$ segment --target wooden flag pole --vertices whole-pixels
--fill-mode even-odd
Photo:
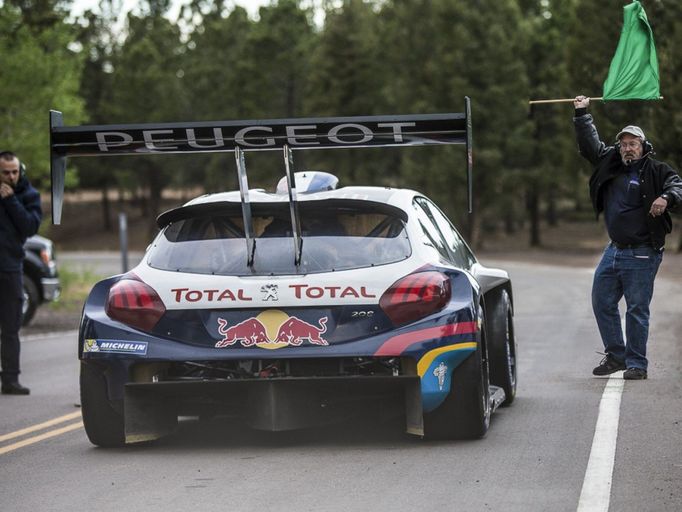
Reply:
[[[560,99],[552,99],[534,100],[530,100],[528,104],[540,104],[561,103],[565,103],[574,102],[576,98],[564,98]],[[589,100],[603,100],[603,97],[590,97]]]

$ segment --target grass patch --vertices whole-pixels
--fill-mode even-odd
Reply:
[[[95,283],[103,279],[103,276],[89,269],[78,271],[74,271],[67,265],[60,265],[59,270],[59,275],[61,287],[61,294],[57,301],[49,303],[49,308],[56,311],[63,312],[73,311],[74,312],[80,312],[87,297]]]

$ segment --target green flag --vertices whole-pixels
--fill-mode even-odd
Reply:
[[[603,100],[652,99],[660,99],[658,61],[652,32],[644,9],[638,0],[634,0],[631,4],[624,6],[624,22],[618,46],[610,65],[609,73],[603,86]]]

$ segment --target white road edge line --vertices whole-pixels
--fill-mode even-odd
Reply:
[[[577,508],[577,512],[608,512],[609,508],[617,441],[621,400],[624,384],[622,377],[622,372],[618,372],[609,378],[603,393],[599,408],[599,412],[589,459]]]
[[[20,334],[20,338],[22,342],[27,341],[27,342],[41,340],[46,339],[50,339],[67,336],[73,336],[78,334],[78,329],[75,330],[59,331],[41,334],[25,335]]]

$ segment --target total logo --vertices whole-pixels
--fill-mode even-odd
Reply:
[[[291,284],[284,290],[292,290],[295,299],[347,299],[376,298],[376,295],[368,291],[366,286],[356,288],[352,286],[312,286],[305,284]],[[202,301],[209,302],[234,302],[243,301],[248,302],[254,300],[250,293],[242,288],[236,289],[209,289],[171,288],[170,293],[176,303],[188,302],[195,303]],[[267,284],[260,287],[263,301],[278,301],[280,289],[277,284]]]
[[[239,342],[244,347],[250,347],[255,346],[266,349],[277,349],[289,346],[299,346],[306,342],[315,345],[329,345],[328,341],[321,336],[327,331],[326,324],[328,320],[327,316],[320,318],[317,326],[294,316],[290,316],[279,310],[266,310],[231,327],[224,318],[218,318],[218,333],[224,337],[215,344],[216,349],[232,346]]]

